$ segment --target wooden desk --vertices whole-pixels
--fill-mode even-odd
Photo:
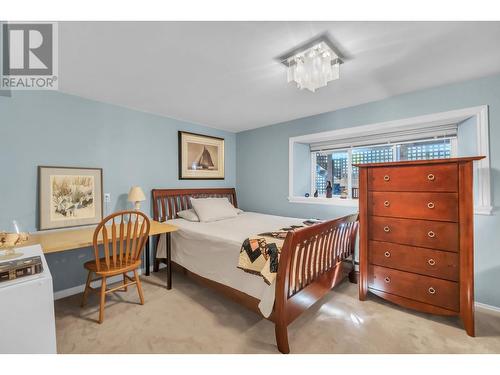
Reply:
[[[93,237],[96,226],[78,228],[37,232],[30,235],[28,241],[19,246],[27,246],[37,244],[41,244],[44,254],[48,254],[88,247],[92,247],[93,243]],[[172,225],[151,220],[150,231],[149,236],[159,235],[164,233],[167,234],[167,247],[170,248],[170,233],[178,230],[178,228]],[[148,237],[145,248],[145,260],[146,276],[150,275],[150,242]],[[99,243],[102,244],[102,236],[99,236]],[[172,270],[166,270],[169,272]]]

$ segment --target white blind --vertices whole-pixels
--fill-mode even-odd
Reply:
[[[387,131],[382,129],[380,133],[372,132],[370,134],[344,137],[334,139],[310,144],[311,151],[325,151],[353,147],[372,145],[386,144],[425,139],[453,137],[457,135],[458,124],[448,124],[446,125],[441,125],[408,129]]]

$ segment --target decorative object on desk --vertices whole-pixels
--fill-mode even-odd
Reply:
[[[178,131],[179,167],[179,179],[224,179],[224,139],[216,137]]]
[[[130,190],[128,196],[128,201],[134,203],[134,207],[136,211],[139,211],[141,202],[146,200],[143,190],[138,186],[133,186]]]
[[[307,198],[311,196],[310,195],[309,193],[305,193],[305,197]]]
[[[11,280],[22,277],[34,275],[43,272],[43,267],[42,262],[40,256],[36,256],[12,261],[2,262],[0,264],[0,282]]]
[[[316,190],[314,194],[314,197],[317,198],[319,194],[318,195],[318,190]]]
[[[0,231],[0,250],[4,251],[4,254],[0,253],[0,261],[5,261],[17,258],[23,255],[23,254],[15,251],[15,247],[27,241],[29,237],[29,233],[21,232],[19,226],[16,220],[12,220],[12,230],[9,232],[4,232]]]
[[[100,222],[103,216],[102,183],[102,168],[94,168],[58,167],[44,166],[38,166],[39,184],[39,202],[40,206],[39,219],[39,229],[42,230],[96,224]]]
[[[326,198],[332,198],[332,193],[333,187],[332,189],[331,181],[327,181],[326,192]]]

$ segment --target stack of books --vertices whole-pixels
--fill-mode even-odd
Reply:
[[[0,282],[16,279],[21,277],[34,275],[43,272],[43,268],[42,261],[40,256],[35,256],[22,259],[12,260],[13,261],[0,262]]]

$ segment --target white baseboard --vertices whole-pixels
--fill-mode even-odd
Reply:
[[[475,302],[475,308],[479,310],[483,310],[483,311],[498,315],[500,316],[500,307],[498,307],[481,303],[477,302]]]
[[[56,300],[71,296],[77,294],[82,293],[85,288],[85,283],[77,286],[54,292],[54,300]],[[121,275],[117,275],[107,279],[109,284],[115,283],[123,280]],[[99,287],[101,282],[95,281],[90,285],[93,287]],[[161,269],[167,266],[161,262],[160,269]],[[143,274],[143,269],[139,269],[139,275]],[[150,266],[150,272],[154,271],[153,270],[153,266]]]

